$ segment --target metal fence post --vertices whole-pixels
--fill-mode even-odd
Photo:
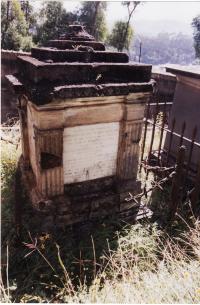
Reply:
[[[179,149],[177,157],[176,166],[175,175],[172,182],[171,198],[169,216],[169,220],[173,220],[175,215],[177,211],[178,205],[180,204],[182,196],[181,196],[183,184],[184,176],[184,164],[186,148],[185,146],[181,146]]]
[[[196,212],[197,207],[197,203],[199,199],[200,193],[200,160],[198,165],[197,172],[197,173],[195,181],[194,190],[192,193],[191,198],[191,203],[193,211]]]

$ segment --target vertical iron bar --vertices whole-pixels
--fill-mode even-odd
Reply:
[[[185,120],[182,125],[181,134],[180,140],[179,147],[182,146],[183,142],[183,138],[186,126]]]
[[[153,126],[152,131],[151,140],[149,152],[148,157],[148,163],[152,152],[152,150],[154,139],[155,133],[156,121],[159,107],[158,102],[159,102],[157,98],[156,105],[156,110],[154,116]]]
[[[171,151],[171,147],[173,138],[173,134],[176,122],[176,121],[175,117],[172,122],[172,127],[170,132],[170,136],[168,149],[166,161],[166,166],[168,165],[170,153]]]
[[[163,113],[162,123],[161,127],[161,131],[159,144],[158,153],[158,166],[160,163],[160,155],[162,144],[164,130],[164,126],[166,117],[166,99],[165,101]]]
[[[197,204],[200,194],[200,159],[199,161],[197,171],[197,173],[194,187],[194,191],[192,193],[191,198],[191,202],[192,208],[195,214],[197,208]]]
[[[152,152],[152,150],[154,139],[155,133],[156,121],[159,107],[158,102],[159,104],[159,101],[157,97],[156,106],[156,110],[154,115],[153,126],[152,131],[151,142],[149,151],[147,160],[147,164],[149,164],[150,157]],[[147,180],[148,179],[149,171],[147,170],[145,179]]]
[[[139,63],[141,59],[142,49],[142,42],[140,42],[139,55]]]
[[[190,145],[189,155],[187,165],[186,172],[186,176],[187,178],[187,174],[188,174],[191,162],[194,145],[194,143],[197,133],[197,126],[195,126],[193,130],[192,135],[191,141],[192,141]]]
[[[142,146],[141,153],[140,169],[141,172],[142,163],[144,154],[144,152],[146,141],[147,130],[148,122],[150,107],[151,98],[149,98],[147,106],[147,110],[146,114],[145,123],[144,133]]]
[[[15,224],[16,232],[19,239],[21,236],[22,218],[22,201],[21,184],[21,175],[19,165],[18,166],[15,175],[15,184],[14,188],[15,198],[15,208],[14,212],[15,218]]]
[[[170,208],[169,215],[169,220],[172,221],[177,211],[178,206],[180,203],[182,196],[181,197],[182,191],[183,183],[182,183],[184,175],[184,167],[185,153],[186,149],[185,146],[181,146],[179,149],[177,157],[176,166],[175,175],[173,179],[172,185],[171,196]]]

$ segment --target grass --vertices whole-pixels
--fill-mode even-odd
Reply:
[[[115,303],[199,303],[200,299],[200,291],[199,287],[200,281],[200,273],[199,256],[195,256],[192,260],[173,240],[165,240],[165,246],[159,239],[159,235],[156,227],[152,235],[149,235],[147,227],[138,226],[131,229],[126,236],[119,240],[119,245],[117,251],[109,255],[107,269],[104,273],[106,275],[109,269],[111,278],[104,274],[105,280],[102,286],[100,285],[102,272],[94,282],[87,292],[85,288],[85,295],[81,292],[77,301],[81,300],[80,302]],[[196,240],[196,234],[199,235],[198,228],[192,231],[193,236]],[[184,237],[184,242],[188,241],[188,235]],[[70,301],[76,301],[73,297]],[[192,248],[195,252],[196,247]],[[69,300],[67,297],[65,300]]]
[[[181,214],[169,228],[163,228],[154,223],[147,221],[133,225],[123,223],[114,218],[104,219],[97,222],[68,228],[55,232],[41,232],[28,202],[23,205],[23,226],[21,240],[17,239],[14,223],[14,178],[17,162],[21,149],[9,143],[2,143],[2,234],[2,265],[1,302],[19,302],[23,303],[34,302],[121,303],[200,303],[200,224],[196,218],[184,220]],[[157,193],[151,199],[155,205],[163,204],[162,213],[165,208],[165,202],[168,197]]]

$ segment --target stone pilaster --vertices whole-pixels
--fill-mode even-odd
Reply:
[[[147,101],[150,96],[150,93],[136,93],[128,95],[124,103],[124,115],[121,124],[120,139],[118,155],[117,170],[117,174],[118,188],[119,192],[128,191],[132,189],[137,192],[136,181],[138,168],[139,152],[139,144],[141,137],[145,106]]]
[[[23,159],[24,159],[24,164],[26,168],[29,168],[30,164],[29,151],[29,140],[28,133],[27,114],[27,104],[28,100],[27,100],[26,96],[23,95],[18,97],[18,104],[17,104],[20,121],[21,139],[21,143]]]
[[[43,196],[50,197],[63,194],[64,190],[63,171],[63,162],[62,158],[63,152],[63,129],[47,130],[39,130],[35,128],[36,148],[36,158],[38,166],[39,171],[38,172],[37,183],[37,187]]]

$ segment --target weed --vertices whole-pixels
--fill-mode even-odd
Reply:
[[[184,218],[180,215],[168,230],[159,228],[156,224],[146,222],[134,225],[122,224],[116,219],[112,218],[97,221],[93,224],[76,226],[51,234],[37,230],[38,226],[33,217],[31,208],[28,204],[24,204],[23,230],[21,238],[23,243],[16,245],[12,242],[16,235],[13,216],[14,195],[13,186],[17,161],[20,151],[13,145],[9,143],[3,145],[2,154],[2,277],[0,285],[2,302],[42,302],[111,303],[200,303],[200,224],[194,218],[186,222]],[[160,193],[151,198],[156,209],[163,201],[163,211],[168,199]]]

